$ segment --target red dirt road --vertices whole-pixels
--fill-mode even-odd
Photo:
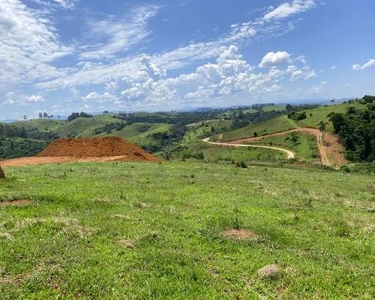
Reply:
[[[289,134],[293,132],[299,132],[314,135],[316,138],[320,154],[321,160],[321,164],[329,166],[341,166],[347,163],[344,156],[344,149],[338,138],[334,135],[330,133],[324,133],[324,134],[315,128],[305,127],[303,128],[298,128],[282,132],[280,132],[263,136],[235,140],[227,142],[229,144],[244,144],[262,140],[265,138],[275,136],[281,136]]]

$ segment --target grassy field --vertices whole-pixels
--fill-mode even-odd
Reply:
[[[278,151],[266,149],[254,148],[240,148],[226,147],[208,146],[207,148],[202,150],[205,160],[211,162],[216,162],[225,161],[229,162],[233,161],[238,162],[244,161],[245,162],[250,163],[254,161],[267,161],[271,162],[281,160],[286,160],[287,158],[285,153]]]
[[[258,136],[265,135],[277,132],[284,131],[299,127],[293,120],[287,119],[289,118],[285,115],[279,117],[268,120],[263,122],[252,124],[242,128],[232,131],[223,133],[223,141],[229,141],[253,136],[256,131]]]
[[[304,134],[296,132],[283,136],[279,136],[267,137],[259,141],[251,143],[256,144],[272,146],[279,146],[288,149],[292,151],[296,154],[296,159],[300,160],[301,159],[305,160],[308,162],[317,162],[317,156],[319,152],[317,145],[317,141],[315,137],[311,135]]]
[[[375,299],[375,280],[373,266],[375,262],[374,207],[374,177],[321,170],[299,170],[258,167],[239,169],[233,166],[185,162],[159,164],[137,163],[112,163],[51,165],[4,168],[9,179],[0,181],[0,200],[32,199],[32,205],[21,207],[12,206],[0,207],[0,294],[2,299],[273,299]],[[223,237],[222,231],[235,228],[247,229],[257,234],[256,238],[241,241]],[[259,278],[258,269],[276,263],[282,270],[278,278],[273,280]]]

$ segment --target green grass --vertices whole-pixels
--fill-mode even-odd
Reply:
[[[317,162],[317,156],[319,152],[316,139],[314,136],[296,132],[283,136],[266,137],[259,141],[251,143],[256,144],[272,146],[279,146],[283,148],[289,149],[295,153],[298,160],[302,159],[308,162]]]
[[[231,127],[232,121],[228,120],[216,120],[206,123],[204,123],[204,125],[197,126],[189,129],[184,138],[184,142],[187,143],[193,143],[201,140],[203,136],[208,135],[215,134],[211,132],[211,128],[214,127],[214,130],[219,131],[224,131]]]
[[[329,118],[326,116],[332,112],[337,113],[345,113],[348,107],[352,106],[358,109],[363,109],[367,106],[357,103],[350,104],[346,103],[348,104],[342,104],[325,106],[321,106],[313,109],[307,110],[306,111],[307,119],[302,120],[297,122],[299,126],[304,127],[306,126],[313,127],[317,128],[320,121],[323,121],[328,123],[327,130],[329,131],[333,131],[333,127],[331,122],[329,122]]]
[[[54,131],[63,126],[64,126],[65,122],[65,121],[60,120],[42,119],[35,119],[31,120],[23,121],[18,121],[10,124],[18,127],[22,127],[28,130],[34,129],[38,129],[38,131],[43,132]]]
[[[34,205],[23,207],[0,207],[0,293],[2,299],[258,299],[374,299],[375,236],[374,231],[375,215],[367,209],[374,207],[374,177],[319,170],[300,170],[254,167],[245,170],[225,165],[180,162],[159,164],[137,163],[113,163],[52,165],[5,168],[8,179],[0,182],[0,200],[8,200],[30,198]],[[258,235],[257,239],[245,241],[230,240],[221,236],[221,231],[235,227],[251,230]],[[281,278],[274,280],[261,279],[256,271],[268,264],[278,264],[282,270]]]
[[[114,118],[109,114],[104,114],[100,115],[94,116],[90,118],[78,118],[68,123],[54,131],[62,137],[72,136],[75,137],[89,137],[95,135],[94,131],[98,128],[102,127],[110,123],[118,123],[122,121],[120,119]]]
[[[210,146],[205,149],[201,150],[204,154],[204,160],[211,162],[217,162],[224,161],[231,162],[232,160],[236,162],[244,161],[245,162],[250,163],[254,161],[269,161],[269,162],[282,160],[286,160],[286,155],[280,151],[276,151],[267,149],[253,148],[234,148],[224,147]]]
[[[119,131],[114,131],[110,134],[103,134],[103,136],[119,136],[128,140],[140,146],[149,146],[155,142],[150,136],[151,135],[157,133],[161,133],[169,131],[172,126],[171,124],[164,124],[156,123],[158,124],[148,123],[134,123],[130,125]],[[148,130],[143,131],[145,127]]]
[[[233,131],[227,132],[223,134],[223,141],[227,141],[239,139],[253,136],[255,131],[259,135],[257,136],[265,135],[277,132],[284,131],[298,127],[293,120],[287,119],[289,118],[285,115],[278,117],[266,121],[253,124],[247,126]]]

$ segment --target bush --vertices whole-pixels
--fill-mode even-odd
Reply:
[[[5,174],[2,168],[0,166],[0,179],[5,179]]]
[[[242,168],[247,168],[247,164],[243,161],[239,161],[241,162],[237,162],[236,166]]]

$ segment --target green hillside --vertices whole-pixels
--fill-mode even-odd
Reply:
[[[134,123],[118,131],[113,131],[110,133],[103,133],[98,136],[119,136],[123,138],[133,142],[142,147],[149,147],[157,142],[151,137],[152,134],[161,133],[167,132],[172,126],[171,124],[167,124],[139,123]]]
[[[66,121],[59,120],[45,119],[31,119],[33,120],[19,121],[10,124],[19,127],[25,128],[27,130],[36,129],[41,132],[54,131],[61,127],[65,125]]]
[[[304,160],[308,162],[316,162],[319,152],[317,145],[317,141],[314,136],[297,132],[293,132],[284,136],[280,136],[266,137],[259,141],[253,142],[251,144],[255,144],[279,147],[291,150],[296,154],[296,160]]]
[[[99,128],[111,123],[119,123],[122,121],[116,118],[113,118],[113,115],[109,114],[101,114],[103,115],[92,116],[94,117],[86,118],[80,117],[56,129],[55,132],[62,137],[89,137],[95,135],[95,129]]]
[[[299,127],[294,121],[290,119],[285,115],[279,117],[262,122],[253,124],[247,126],[233,131],[225,132],[223,135],[223,141],[229,141],[254,136],[254,132],[259,136],[287,130]]]
[[[255,133],[260,136],[291,129],[299,127],[304,127],[308,126],[317,128],[320,121],[324,121],[328,123],[327,128],[328,131],[332,131],[333,128],[328,116],[326,116],[332,112],[339,113],[345,113],[348,107],[352,106],[358,109],[366,109],[365,105],[355,102],[357,103],[350,103],[325,106],[321,106],[316,108],[304,110],[306,113],[307,118],[296,122],[290,119],[285,115],[268,120],[263,122],[255,123],[239,129],[223,133],[223,141],[229,141],[254,136]],[[270,109],[272,108],[281,109],[281,106],[270,106],[263,109]]]
[[[298,125],[302,127],[308,126],[311,127],[316,127],[320,121],[328,122],[327,130],[332,132],[333,128],[331,122],[329,122],[329,117],[326,116],[332,112],[337,113],[345,113],[348,107],[354,107],[358,109],[365,109],[366,106],[357,102],[353,103],[340,104],[336,105],[322,106],[312,109],[306,111],[307,119],[302,120],[297,122]]]

